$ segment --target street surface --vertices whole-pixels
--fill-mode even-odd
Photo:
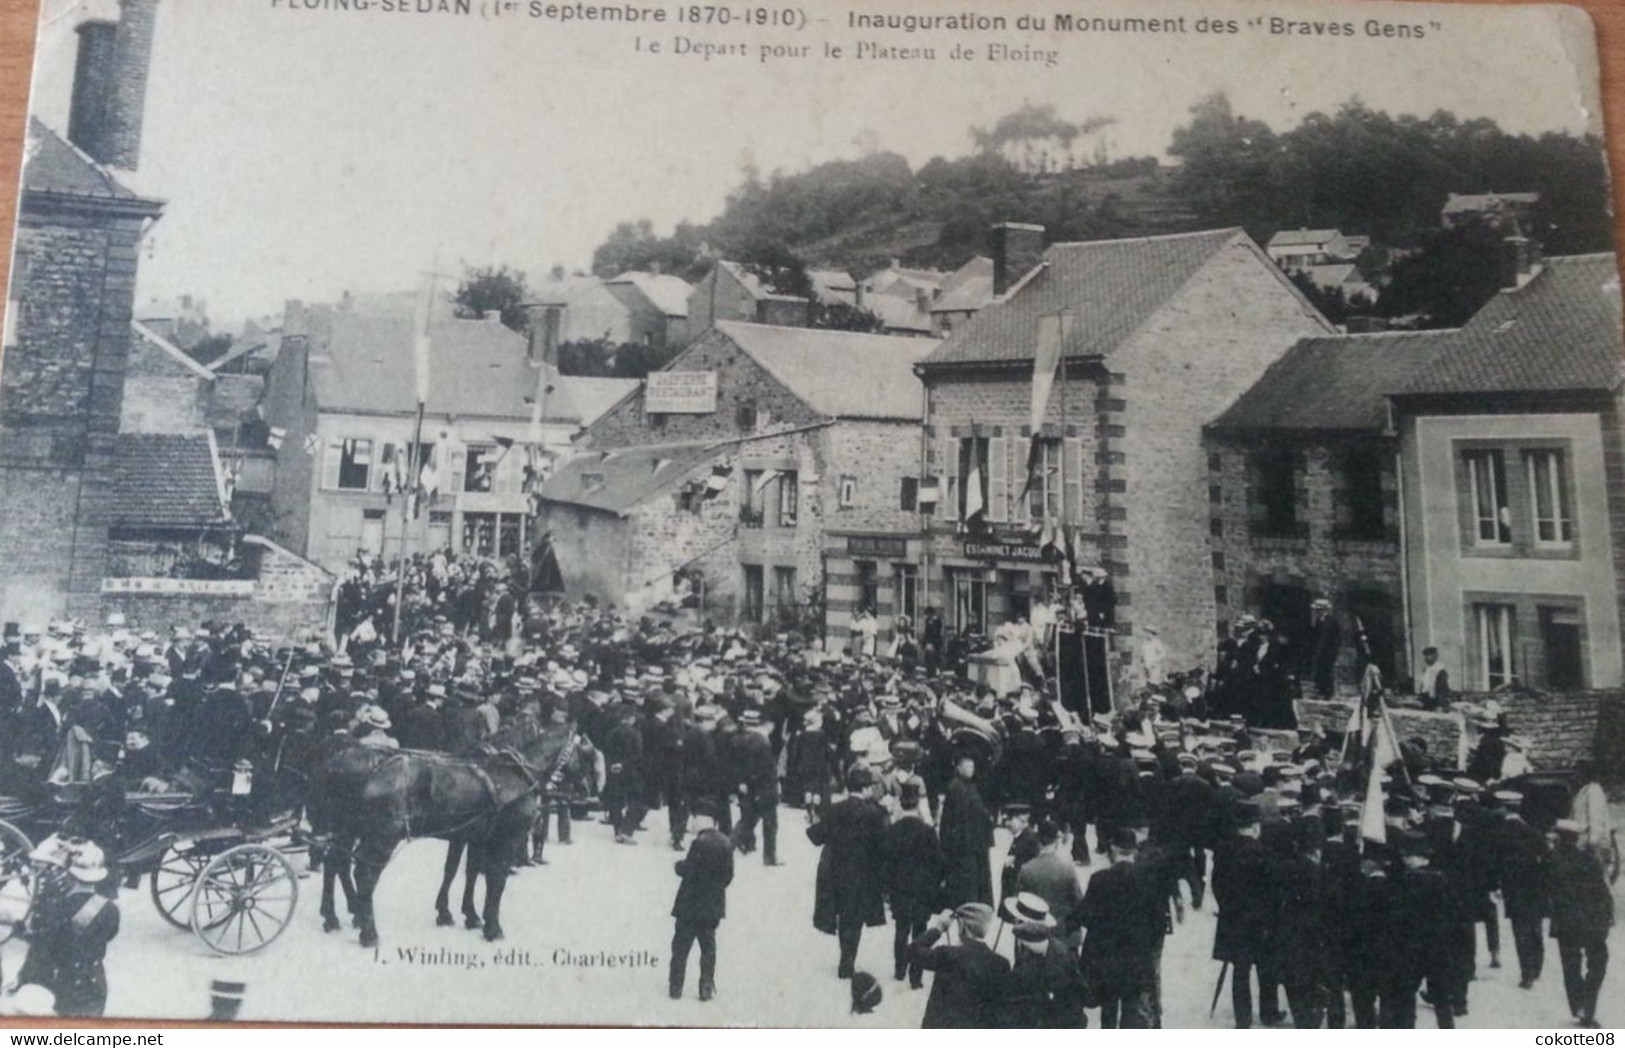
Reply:
[[[212,978],[247,982],[242,1020],[643,1025],[918,1026],[928,993],[891,980],[891,927],[869,929],[863,938],[858,967],[880,977],[886,999],[871,1017],[850,1016],[847,983],[836,979],[837,943],[810,924],[817,850],[806,841],[801,811],[781,811],[780,868],[764,868],[758,855],[736,857],[736,874],[719,934],[718,998],[698,1002],[698,950],[691,957],[685,998],[672,1002],[665,988],[677,854],[666,843],[663,813],[651,813],[637,847],[615,845],[609,828],[595,821],[576,824],[573,845],[548,845],[549,866],[526,869],[510,881],[504,904],[505,943],[487,944],[477,932],[435,927],[433,905],[446,845],[426,840],[405,845],[385,873],[376,897],[382,948],[363,950],[353,929],[324,935],[318,917],[320,874],[299,881],[300,898],[293,926],[265,952],[243,958],[217,958],[194,937],[164,924],[149,901],[146,884],[119,897],[123,929],[108,951],[109,1017],[205,1018]],[[1533,990],[1520,990],[1509,925],[1502,924],[1503,968],[1489,971],[1484,951],[1463,1027],[1571,1030],[1554,942],[1548,940],[1545,973]],[[1207,1012],[1219,966],[1210,959],[1214,919],[1211,905],[1187,916],[1166,944],[1162,969],[1166,1028],[1230,1027],[1228,989],[1211,1020]],[[1625,974],[1613,970],[1604,986],[1599,1016],[1605,1025],[1625,1021]],[[14,977],[23,947],[13,942],[0,951],[6,979]],[[995,884],[1009,838],[1001,829],[994,855]],[[1618,926],[1610,940],[1615,957],[1625,956]],[[1432,1012],[1422,1007],[1418,1026],[1432,1028]],[[621,966],[604,967],[599,955],[622,958]],[[1008,955],[1012,938],[1006,931],[1000,949]]]

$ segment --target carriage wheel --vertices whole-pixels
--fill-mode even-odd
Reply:
[[[292,920],[298,897],[297,876],[291,863],[276,849],[258,844],[243,844],[225,851],[212,859],[198,876],[191,906],[191,930],[214,952],[230,955],[251,954],[268,946],[284,932]]]
[[[27,835],[10,823],[0,820],[0,914],[4,914],[4,923],[0,923],[0,943],[9,941],[23,925],[32,906],[34,892],[35,870],[30,857],[34,849],[34,844]]]
[[[161,855],[159,864],[152,871],[149,882],[149,893],[160,916],[171,925],[182,930],[190,930],[190,904],[194,888],[200,875],[208,863],[209,857],[192,850],[179,851],[171,844]]]

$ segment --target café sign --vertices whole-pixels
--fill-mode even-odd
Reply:
[[[645,414],[711,414],[717,410],[718,377],[716,371],[660,371],[647,375],[644,396]]]
[[[894,536],[871,536],[853,535],[847,537],[847,550],[850,555],[884,558],[903,559],[907,557],[907,539]]]
[[[979,559],[1019,561],[1041,563],[1047,560],[1040,545],[1035,541],[1000,541],[996,539],[982,539],[980,540],[967,540],[964,544],[964,555],[968,558]]]

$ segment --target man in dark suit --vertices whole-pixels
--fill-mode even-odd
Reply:
[[[939,835],[948,865],[947,885],[948,893],[947,902],[953,905],[969,902],[979,902],[991,905],[993,899],[991,865],[989,851],[993,844],[993,820],[973,779],[976,772],[976,759],[968,753],[960,753],[955,762],[955,777],[945,792],[939,824]]]
[[[781,866],[776,856],[779,793],[776,758],[770,737],[774,725],[764,721],[759,710],[750,707],[740,713],[741,732],[734,739],[734,763],[741,790],[741,817],[736,838],[743,850],[745,842],[754,842],[757,823],[761,823],[764,866]]]
[[[1101,1028],[1150,1028],[1152,1021],[1151,993],[1155,979],[1156,954],[1164,929],[1164,898],[1160,898],[1151,879],[1138,875],[1134,868],[1139,844],[1133,830],[1123,827],[1110,842],[1109,853],[1112,865],[1091,878],[1077,917],[1087,931],[1082,950],[1083,968],[1093,977],[1102,1000]]]
[[[1335,693],[1335,669],[1341,646],[1341,628],[1330,601],[1321,597],[1312,602],[1312,617],[1307,670],[1317,695],[1323,698],[1330,698]]]
[[[952,910],[944,910],[929,922],[925,933],[909,947],[910,964],[935,973],[921,1026],[925,1029],[992,1028],[1000,1023],[1000,1008],[1009,990],[1011,964],[992,950],[985,940],[994,915],[990,905],[973,901]],[[961,943],[938,945],[950,925],[958,920]]]
[[[1264,937],[1273,909],[1271,884],[1267,876],[1268,857],[1261,839],[1257,804],[1243,801],[1234,808],[1235,831],[1215,852],[1213,892],[1218,911],[1212,959],[1232,965],[1232,1000],[1236,1029],[1250,1029],[1253,1019],[1252,972],[1265,958]],[[1260,969],[1259,979],[1262,1019],[1271,1026],[1282,1019],[1270,976]]]
[[[1088,1024],[1084,1010],[1085,988],[1075,955],[1058,936],[1057,922],[1042,899],[1029,893],[1021,893],[1007,900],[1003,907],[1005,916],[1013,923],[1015,944],[1014,960],[1009,987],[1003,1006],[1003,1025],[1010,1028],[1035,1029],[1083,1028]]]
[[[1017,877],[1017,892],[1035,894],[1043,900],[1057,924],[1055,935],[1074,953],[1080,943],[1074,916],[1079,909],[1083,894],[1073,862],[1061,853],[1062,840],[1059,827],[1047,818],[1039,822],[1035,832],[1041,850],[1039,854],[1022,866]]]
[[[697,940],[700,948],[700,1001],[709,1001],[715,997],[716,945],[716,928],[726,914],[726,891],[734,875],[732,845],[728,838],[716,829],[714,809],[698,803],[690,811],[690,817],[698,831],[685,858],[675,863],[675,871],[681,880],[671,913],[675,921],[669,976],[669,994],[674,999],[681,999],[690,949]]]
[[[1594,1028],[1600,1025],[1596,1017],[1597,1004],[1608,961],[1607,935],[1614,922],[1614,902],[1602,866],[1593,853],[1579,846],[1582,827],[1578,822],[1565,819],[1556,823],[1557,844],[1550,859],[1551,937],[1557,940],[1567,998],[1571,1013],[1583,1025]]]
[[[1523,819],[1520,813],[1523,797],[1515,791],[1500,791],[1495,796],[1506,808],[1504,819],[1493,831],[1492,844],[1506,915],[1511,927],[1520,970],[1519,988],[1530,989],[1542,974],[1544,962],[1542,927],[1548,904],[1547,877],[1547,847],[1543,835]]]
[[[412,702],[402,710],[397,726],[397,736],[402,748],[429,751],[443,751],[446,747],[447,736],[445,710],[446,690],[443,684],[436,683],[429,685],[423,698]]]
[[[815,889],[814,924],[822,931],[836,933],[840,946],[838,978],[851,978],[864,926],[883,926],[885,919],[881,858],[887,826],[886,814],[873,797],[880,787],[869,768],[859,764],[849,771],[849,795],[832,808],[829,816],[808,829],[809,841],[823,848]]]
[[[882,844],[881,863],[882,876],[895,927],[894,946],[894,977],[898,980],[908,977],[912,988],[923,987],[923,968],[908,963],[910,944],[923,936],[926,925],[941,898],[946,864],[936,833],[919,814],[924,791],[916,782],[907,782],[900,788],[900,816],[887,830]]]
[[[620,710],[617,723],[607,734],[604,747],[608,771],[605,792],[606,816],[613,827],[616,843],[635,844],[634,831],[644,818],[644,739],[637,707],[631,703],[625,703]]]

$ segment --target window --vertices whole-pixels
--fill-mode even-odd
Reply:
[[[797,523],[799,492],[798,475],[796,471],[784,471],[779,474],[778,526],[783,527],[795,527]]]
[[[1355,539],[1380,539],[1386,536],[1385,507],[1383,485],[1384,452],[1379,446],[1361,446],[1344,450],[1337,458],[1338,486],[1336,500],[1336,520],[1340,537]]]
[[[782,609],[793,608],[797,602],[796,593],[796,571],[795,567],[775,566],[773,570],[773,600],[775,607]]]
[[[952,624],[956,631],[968,631],[986,635],[987,595],[988,584],[981,569],[952,569],[950,579],[953,598],[953,615]]]
[[[1249,455],[1254,493],[1252,510],[1254,525],[1265,536],[1288,537],[1298,534],[1297,503],[1297,453],[1292,450],[1271,449]]]
[[[919,502],[919,479],[914,477],[903,477],[900,481],[900,509],[909,513],[917,510]]]
[[[840,509],[850,509],[855,506],[856,500],[857,477],[850,475],[842,475],[839,480],[838,491],[838,505]]]
[[[965,521],[985,513],[988,507],[989,461],[989,438],[973,437],[958,440],[958,458],[956,474],[958,520]]]
[[[764,594],[764,580],[763,567],[759,565],[743,565],[744,586],[742,616],[745,621],[758,624],[762,621]]]
[[[1034,449],[1035,456],[1032,466],[1032,474],[1027,493],[1027,515],[1033,522],[1060,521],[1062,516],[1062,441],[1057,438],[1039,438]],[[1023,462],[1020,468],[1025,469],[1027,464]]]
[[[919,587],[918,567],[914,565],[899,563],[894,566],[895,603],[894,608],[897,614],[907,616],[911,623],[918,623]]]
[[[494,490],[495,473],[500,454],[498,449],[491,445],[471,445],[466,448],[465,454],[463,491],[470,493],[488,493]]]
[[[743,487],[741,493],[740,520],[742,525],[748,528],[761,528],[764,518],[764,508],[763,495],[766,484],[763,470],[747,470],[742,471]]]
[[[462,544],[463,552],[479,556],[494,557],[504,557],[518,554],[521,550],[524,538],[524,519],[520,514],[504,513],[463,513]]]
[[[1479,677],[1486,689],[1493,689],[1510,683],[1515,674],[1513,655],[1514,606],[1505,604],[1475,604],[1474,608],[1475,626],[1479,656]]]
[[[1544,663],[1544,687],[1554,691],[1582,690],[1585,686],[1583,658],[1582,620],[1578,608],[1542,605],[1537,608],[1540,630],[1540,654]]]
[[[1510,513],[1508,503],[1505,465],[1503,453],[1498,450],[1466,452],[1464,458],[1470,490],[1475,542],[1480,546],[1509,545],[1512,540]]]
[[[753,432],[758,426],[758,417],[756,405],[751,401],[745,401],[738,404],[736,408],[736,424],[738,429],[743,432]]]
[[[858,608],[874,612],[878,604],[879,591],[877,565],[873,560],[856,560],[854,564],[856,588],[858,592]]]
[[[372,487],[387,494],[411,490],[416,487],[415,478],[410,477],[414,464],[420,476],[426,467],[433,469],[436,464],[434,460],[435,443],[421,443],[417,445],[416,461],[408,461],[412,453],[410,444],[385,443],[381,444],[379,462]]]
[[[1574,528],[1568,489],[1568,471],[1564,451],[1554,449],[1542,449],[1524,452],[1528,471],[1534,539],[1537,546],[1568,546],[1574,541]]]
[[[371,473],[373,441],[357,439],[346,439],[328,444],[324,466],[325,487],[343,490],[364,491],[368,489]]]

